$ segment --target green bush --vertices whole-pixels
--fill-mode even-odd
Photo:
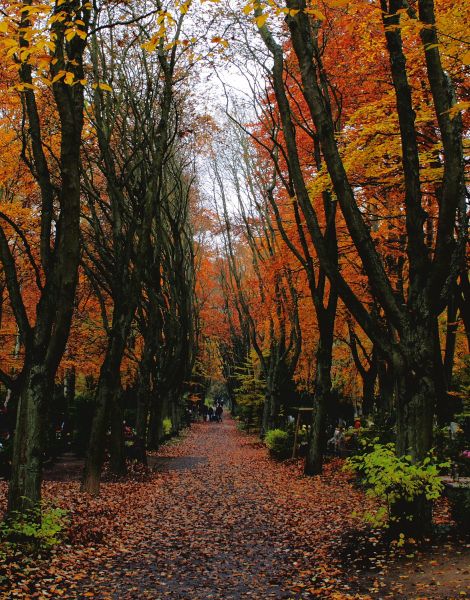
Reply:
[[[437,464],[429,457],[418,463],[413,463],[410,456],[396,457],[394,444],[375,444],[372,451],[351,457],[347,460],[345,468],[358,474],[367,490],[368,495],[378,499],[380,506],[374,514],[366,513],[365,517],[372,525],[389,527],[394,531],[404,531],[415,535],[420,527],[419,518],[423,516],[424,512],[430,510],[431,503],[439,497],[444,488],[439,475],[442,468],[447,467],[448,463]]]
[[[172,422],[170,418],[164,418],[162,423],[163,431],[164,435],[167,436],[171,435],[171,434],[173,430]]]
[[[269,450],[271,455],[276,458],[281,460],[290,457],[292,453],[292,447],[293,443],[292,436],[286,431],[279,429],[267,430],[264,440],[265,444]]]
[[[49,505],[42,504],[42,509],[34,508],[12,517],[7,520],[0,523],[0,538],[3,543],[9,546],[21,545],[31,551],[48,551],[58,544],[62,541],[67,522],[67,513],[65,510]]]
[[[356,429],[353,428],[346,433],[357,437],[358,453],[366,453],[372,450],[376,444],[385,445],[391,443],[395,437],[395,433],[393,429],[382,424],[371,423],[367,426]]]
[[[238,403],[237,406],[237,413],[238,417],[243,424],[244,430],[249,431],[253,429],[259,429],[261,421],[262,413],[263,408],[262,405],[254,405]]]
[[[238,383],[238,387],[234,390],[237,410],[237,414],[245,424],[247,430],[260,428],[265,397],[265,383],[263,379],[261,366],[258,357],[253,349],[247,357],[245,362],[236,369],[236,379]]]

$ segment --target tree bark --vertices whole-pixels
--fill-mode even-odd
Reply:
[[[50,32],[55,42],[50,74],[54,77],[61,70],[72,71],[76,80],[72,87],[60,79],[51,85],[59,119],[60,145],[59,172],[53,175],[59,177],[60,183],[54,185],[45,150],[30,65],[27,60],[21,64],[19,72],[22,83],[30,86],[22,94],[30,144],[31,162],[27,161],[40,191],[40,207],[41,227],[40,254],[42,277],[38,265],[30,258],[40,295],[36,306],[34,327],[30,325],[16,270],[15,260],[11,252],[4,230],[0,227],[0,256],[3,266],[11,304],[25,350],[25,361],[17,385],[19,399],[13,445],[12,474],[8,498],[8,514],[35,507],[40,508],[45,416],[53,392],[55,375],[64,353],[72,319],[80,253],[80,149],[83,124],[84,90],[80,81],[84,78],[83,59],[86,43],[78,36],[67,42],[64,29],[77,19],[81,21],[81,30],[87,31],[91,9],[74,0],[63,5],[70,22],[66,27],[63,20],[52,23]],[[31,43],[26,34],[31,24],[29,14],[27,10],[21,16],[20,46],[26,50]]]
[[[41,497],[42,466],[44,447],[43,439],[44,433],[44,414],[46,398],[49,398],[53,388],[53,379],[45,371],[43,361],[39,361],[34,364],[26,366],[23,372],[24,379],[18,393],[19,397],[15,432],[13,445],[12,472],[9,488],[7,515],[14,517],[16,513],[23,514],[27,511],[38,507]]]
[[[120,389],[115,395],[112,402],[111,411],[110,455],[110,472],[116,476],[122,476],[126,474],[126,464],[125,447],[122,402],[122,390]]]
[[[159,446],[164,437],[163,428],[163,421],[166,417],[168,412],[168,400],[166,392],[160,389],[156,392],[154,391],[152,399],[150,418],[150,423],[148,435],[148,447],[154,450],[158,449]]]
[[[388,361],[383,357],[379,355],[378,362],[378,412],[378,416],[382,415],[387,418],[391,417],[395,410],[395,379],[393,373],[393,361]]]
[[[150,373],[149,362],[144,348],[144,353],[139,368],[137,391],[137,403],[136,426],[136,434],[141,440],[145,441],[147,437],[149,411],[150,393]]]
[[[394,363],[394,373],[396,378],[397,390],[396,406],[397,412],[397,454],[401,456],[410,454],[414,462],[423,460],[428,454],[432,446],[433,418],[435,413],[437,390],[435,366],[435,339],[433,318],[404,331],[400,351],[396,355]],[[403,351],[403,347],[407,348],[406,355]]]
[[[101,472],[105,457],[106,433],[109,423],[109,413],[113,402],[120,390],[120,368],[128,337],[132,314],[125,314],[117,315],[118,311],[115,306],[115,312],[113,316],[113,326],[105,358],[101,367],[96,396],[96,408],[92,423],[90,438],[87,452],[81,489],[93,495],[99,495]]]
[[[327,410],[328,404],[331,394],[331,374],[333,339],[334,325],[336,313],[336,298],[329,310],[319,311],[319,328],[320,338],[316,355],[317,367],[315,381],[315,391],[314,410],[312,416],[311,429],[304,469],[305,475],[314,475],[322,473]]]

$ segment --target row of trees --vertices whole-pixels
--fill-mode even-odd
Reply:
[[[326,416],[340,382],[346,397],[362,386],[362,409],[395,417],[397,452],[421,461],[431,449],[434,418],[444,423],[452,417],[453,378],[469,338],[466,192],[464,182],[464,78],[468,54],[462,41],[465,3],[441,1],[437,11],[432,0],[416,2],[355,0],[248,2],[244,7],[220,3],[190,11],[192,2],[163,4],[158,0],[83,3],[65,0],[3,4],[0,24],[2,152],[0,229],[2,357],[0,377],[16,419],[9,512],[22,511],[39,502],[44,442],[54,385],[62,378],[67,398],[86,376],[93,390],[93,414],[82,489],[97,494],[107,438],[113,472],[124,471],[122,387],[133,388],[136,435],[153,447],[161,441],[164,417],[177,428],[182,416],[178,404],[194,369],[197,379],[214,377],[220,369],[233,396],[251,398],[258,411],[261,435],[280,424],[287,403],[308,403],[313,410],[306,473],[321,472]],[[195,102],[195,64],[219,68],[221,53],[224,65],[246,77],[246,102],[228,99],[228,122],[198,116],[204,101]],[[197,182],[195,166],[206,170]],[[215,202],[201,212],[200,202]]]
[[[180,400],[191,373],[196,346],[195,262],[192,218],[198,202],[194,180],[194,136],[185,136],[191,67],[187,45],[182,44],[185,10],[169,15],[158,1],[133,4],[65,2],[37,3],[31,1],[2,7],[2,130],[6,133],[0,150],[6,165],[1,177],[1,254],[3,365],[0,378],[7,391],[7,411],[16,415],[8,509],[10,515],[39,505],[46,434],[52,425],[51,406],[55,382],[61,377],[69,400],[85,378],[92,380],[93,412],[82,489],[97,495],[107,446],[110,453],[110,468],[116,475],[125,472],[123,429],[123,386],[132,389],[137,433],[142,443],[157,447],[163,436],[163,420],[171,417],[174,429],[181,427],[183,413]],[[155,33],[155,21],[166,28]]]
[[[461,359],[469,350],[467,234],[469,213],[464,182],[463,123],[465,45],[455,3],[440,2],[438,13],[432,0],[420,0],[414,5],[396,0],[374,4],[367,2],[326,2],[320,7],[301,0],[288,0],[282,6],[257,1],[245,7],[259,33],[258,41],[248,41],[245,23],[238,18],[235,28],[243,42],[237,50],[245,59],[240,71],[245,73],[250,62],[259,79],[247,78],[255,99],[248,117],[229,107],[232,146],[227,150],[226,130],[222,144],[213,148],[215,192],[219,207],[215,219],[224,240],[218,258],[220,304],[227,322],[221,349],[226,371],[239,378],[230,387],[244,391],[244,366],[256,354],[265,393],[261,433],[278,425],[292,376],[314,397],[306,473],[321,472],[327,410],[341,369],[343,381],[347,354],[354,376],[362,382],[364,413],[376,412],[395,421],[397,454],[410,455],[416,462],[426,458],[432,447],[435,416],[441,425],[450,422],[456,408],[453,374],[465,366]],[[228,188],[234,201],[226,200]]]

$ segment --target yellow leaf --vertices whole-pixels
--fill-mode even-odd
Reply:
[[[243,13],[246,15],[248,15],[251,11],[252,13],[253,8],[253,4],[252,3],[248,3],[243,9]]]
[[[319,20],[325,20],[326,18],[324,14],[320,11],[316,9],[308,8],[304,11],[309,14],[310,14]]]
[[[463,101],[456,103],[448,112],[450,118],[452,119],[457,116],[458,113],[467,109],[470,108],[470,101]]]
[[[59,71],[59,73],[52,79],[52,83],[54,83],[58,81],[66,75],[66,72],[62,70],[63,71]]]
[[[262,28],[266,22],[268,18],[269,15],[267,13],[263,13],[265,14],[260,15],[255,18],[256,25],[260,28]]]
[[[72,85],[74,81],[75,77],[73,73],[69,72],[67,72],[64,78],[64,81],[66,85]]]
[[[141,47],[149,52],[153,52],[156,48],[159,40],[156,38],[152,38],[152,40],[142,44]]]
[[[112,92],[112,87],[105,83],[102,82],[98,82],[100,83],[94,85],[93,87],[97,87],[102,90],[105,91]]]
[[[218,36],[216,36],[211,39],[211,41],[212,43],[219,44],[225,47],[228,47],[229,45],[228,41],[225,39]]]
[[[5,21],[1,21],[0,24],[0,32],[3,33],[7,33],[8,31],[8,23]]]
[[[2,40],[2,46],[5,47],[14,48],[16,52],[17,47],[18,49],[18,44],[16,40],[5,38],[6,39]]]
[[[470,66],[470,51],[467,51],[467,52],[463,54],[462,59],[463,64],[468,66],[469,64]]]

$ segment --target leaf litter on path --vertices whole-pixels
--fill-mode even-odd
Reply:
[[[367,503],[362,492],[353,487],[336,460],[326,465],[324,475],[313,478],[303,477],[300,462],[279,463],[270,459],[265,448],[254,438],[238,431],[230,417],[221,424],[196,423],[179,443],[164,446],[152,461],[156,469],[148,478],[103,483],[101,497],[93,498],[80,494],[78,482],[45,482],[45,497],[54,498],[71,513],[70,542],[60,546],[49,557],[11,560],[0,569],[3,598],[30,598],[165,599],[229,599],[376,598],[427,598],[428,587],[420,580],[403,584],[407,571],[400,565],[394,578],[387,569],[385,552],[378,545],[364,567],[354,552],[347,554],[345,547],[349,532],[365,536],[371,535],[353,514]],[[465,576],[462,568],[454,597],[464,598]],[[419,595],[405,595],[409,587]]]

